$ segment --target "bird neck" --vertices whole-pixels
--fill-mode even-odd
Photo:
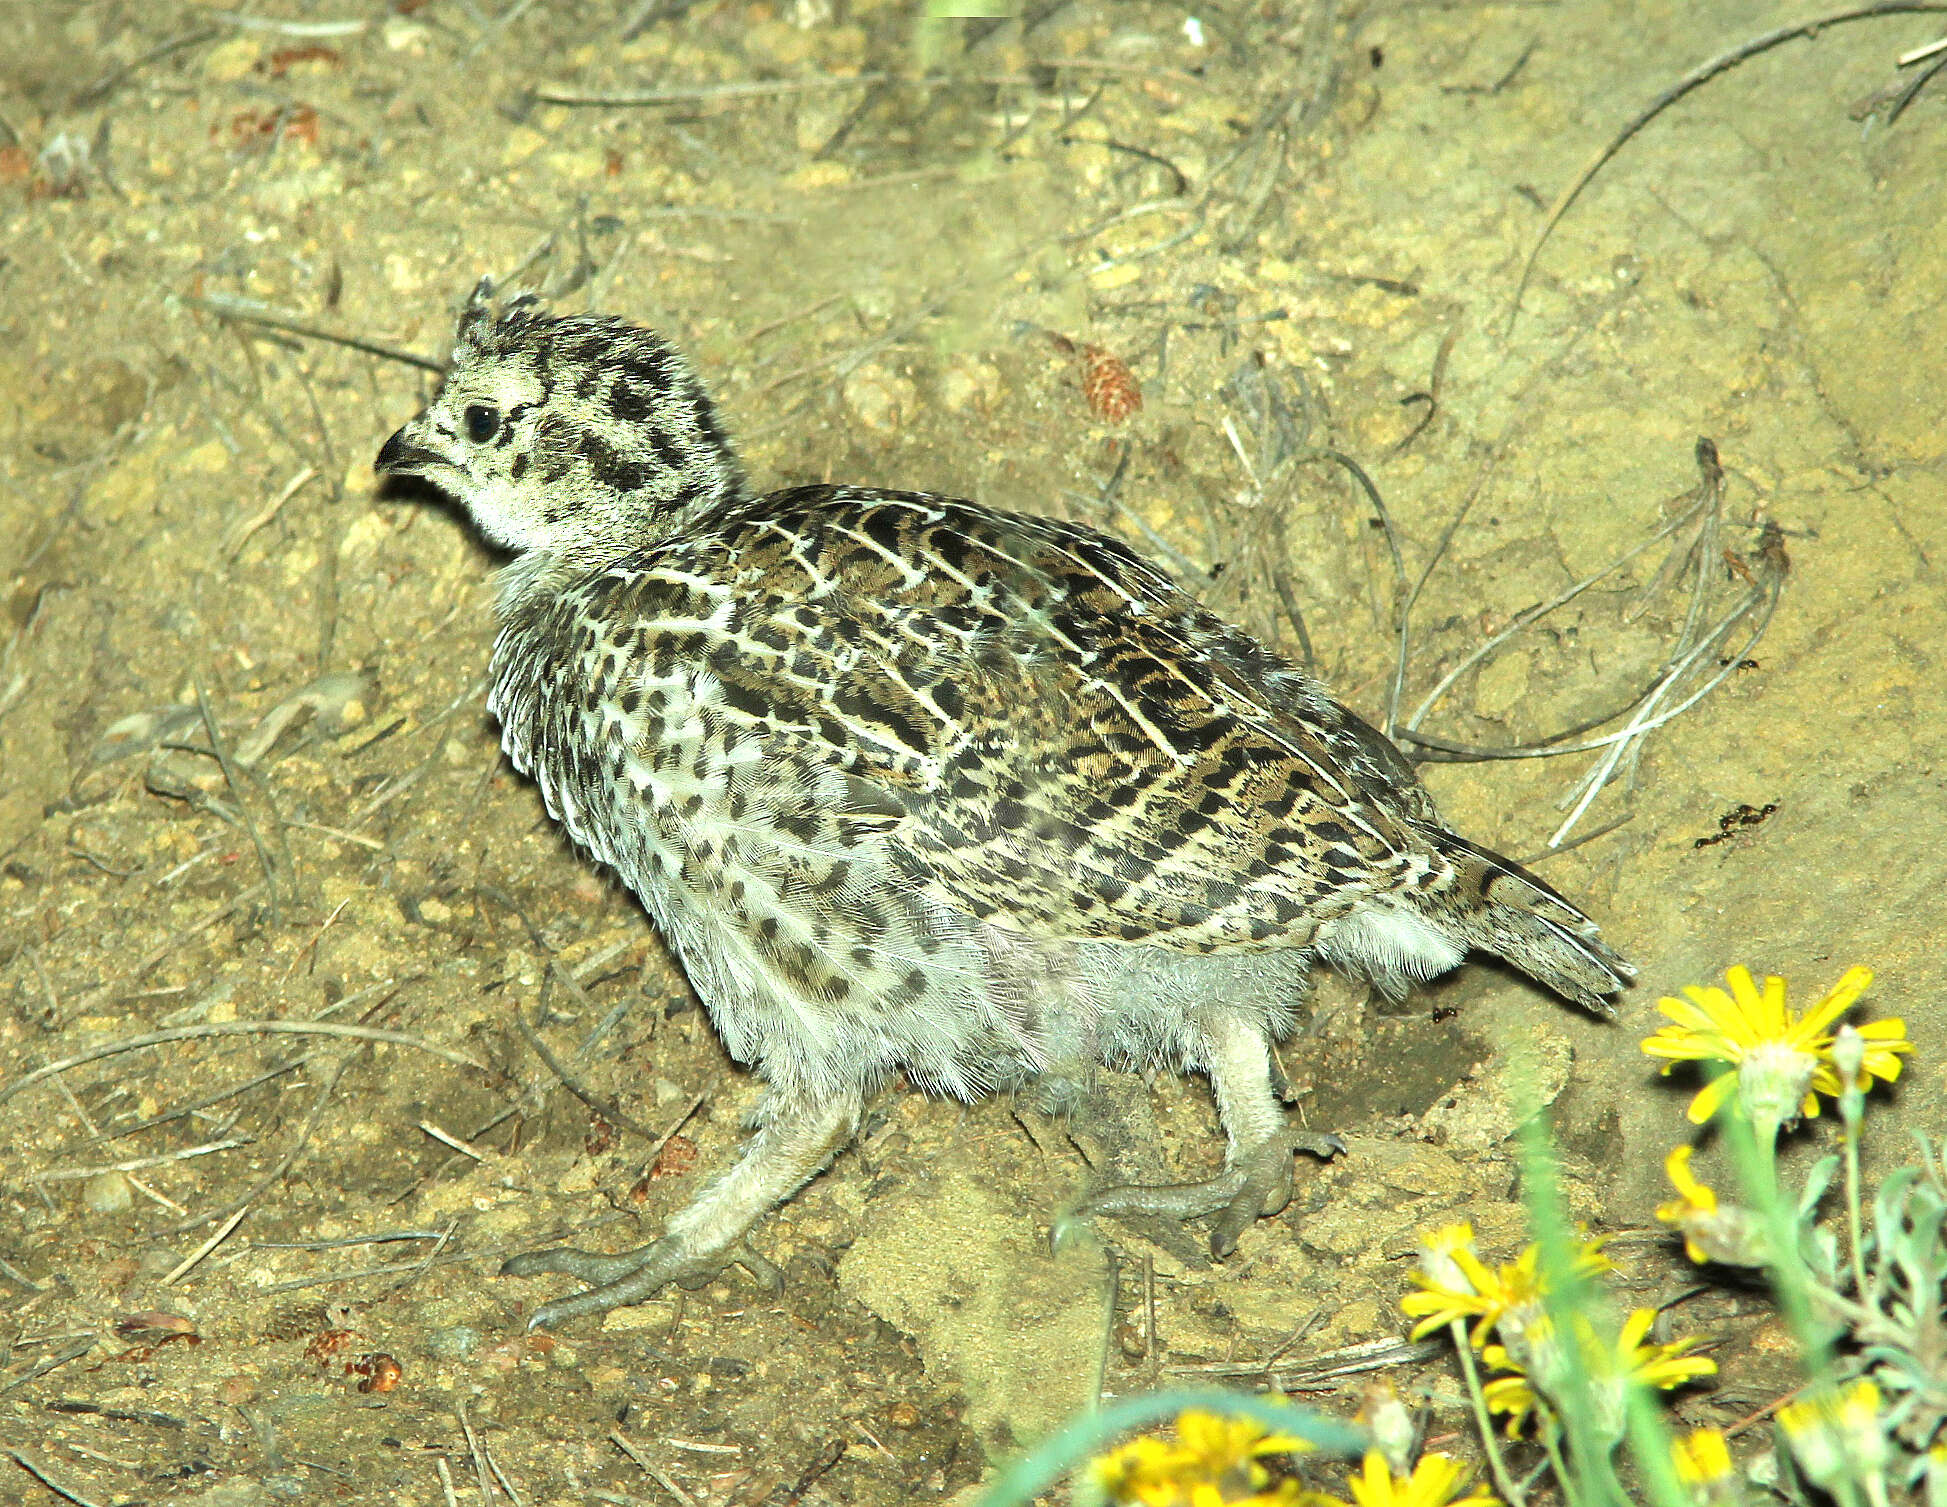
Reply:
[[[641,497],[618,493],[598,510],[604,514],[602,525],[560,541],[534,545],[518,552],[496,577],[498,618],[508,624],[528,614],[590,576],[646,554],[667,543],[709,529],[718,516],[751,505],[755,499],[734,456],[726,450],[722,467],[712,476],[708,486],[686,488],[680,496],[653,507],[643,507]]]
[[[495,581],[497,591],[496,614],[503,625],[511,626],[554,599],[575,582],[614,561],[581,559],[577,550],[533,549],[519,554],[498,572]]]

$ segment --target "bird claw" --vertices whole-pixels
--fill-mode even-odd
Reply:
[[[1347,1150],[1340,1136],[1287,1133],[1272,1137],[1241,1156],[1221,1175],[1201,1182],[1155,1186],[1121,1185],[1100,1190],[1054,1221],[1050,1234],[1050,1248],[1057,1253],[1071,1242],[1084,1220],[1095,1215],[1149,1215],[1185,1221],[1211,1214],[1218,1215],[1209,1235],[1212,1256],[1220,1259],[1232,1253],[1240,1237],[1258,1218],[1279,1215],[1290,1203],[1294,1174],[1292,1152],[1305,1151],[1326,1159]]]
[[[785,1281],[780,1269],[741,1240],[726,1248],[698,1253],[667,1236],[635,1250],[613,1254],[593,1253],[563,1246],[522,1253],[508,1259],[499,1270],[501,1276],[570,1275],[593,1284],[588,1290],[546,1303],[536,1310],[527,1322],[528,1331],[549,1328],[574,1317],[601,1313],[647,1300],[671,1282],[692,1291],[706,1286],[732,1265],[740,1265],[769,1293],[781,1292]]]

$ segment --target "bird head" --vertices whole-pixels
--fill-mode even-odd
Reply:
[[[743,494],[743,475],[709,397],[684,358],[658,334],[609,316],[549,316],[529,294],[495,307],[491,280],[481,280],[460,318],[450,366],[431,404],[387,440],[374,465],[381,474],[417,477],[456,498],[489,540],[516,553],[535,551],[578,557],[619,553],[663,537],[708,506]]]

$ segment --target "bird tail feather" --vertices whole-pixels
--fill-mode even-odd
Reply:
[[[1499,956],[1553,991],[1604,1017],[1614,1013],[1611,998],[1635,980],[1636,969],[1602,939],[1595,922],[1541,879],[1513,861],[1451,833],[1441,833],[1437,844],[1456,870],[1452,894],[1480,903],[1462,903],[1444,917],[1468,945]]]

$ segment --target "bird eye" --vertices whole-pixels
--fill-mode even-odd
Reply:
[[[495,435],[501,425],[501,415],[498,409],[487,405],[476,404],[467,406],[464,412],[464,422],[469,439],[476,444],[485,443]]]

